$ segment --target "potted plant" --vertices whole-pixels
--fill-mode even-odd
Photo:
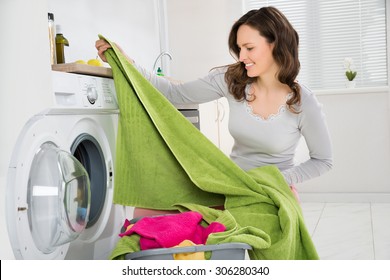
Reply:
[[[354,71],[354,63],[352,58],[345,58],[344,61],[344,66],[346,70],[345,75],[347,79],[346,85],[348,88],[355,87],[355,82],[354,80],[358,72]]]

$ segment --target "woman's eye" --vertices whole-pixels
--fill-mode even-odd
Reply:
[[[246,49],[249,51],[253,50],[253,47],[251,47]]]

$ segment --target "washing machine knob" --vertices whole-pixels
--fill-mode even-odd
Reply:
[[[91,85],[87,87],[87,97],[88,101],[92,104],[94,104],[98,98],[98,95],[96,87],[92,85]]]

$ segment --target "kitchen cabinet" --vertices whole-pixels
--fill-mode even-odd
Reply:
[[[223,152],[227,155],[230,155],[233,144],[233,139],[230,134],[228,129],[229,107],[228,103],[225,97],[221,99],[203,104],[200,105],[200,116],[201,114],[200,122],[201,132]]]

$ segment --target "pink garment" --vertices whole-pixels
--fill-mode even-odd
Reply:
[[[145,217],[139,220],[130,228],[125,232],[120,234],[121,237],[133,234],[134,233],[140,235],[140,246],[141,250],[160,248],[169,248],[177,245],[185,240],[189,240],[196,244],[205,244],[209,234],[224,231],[226,227],[222,224],[217,222],[213,222],[207,227],[203,227],[200,223],[202,219],[202,214],[191,211],[178,214],[149,217]],[[124,226],[126,229],[130,224],[130,222],[126,219]]]

